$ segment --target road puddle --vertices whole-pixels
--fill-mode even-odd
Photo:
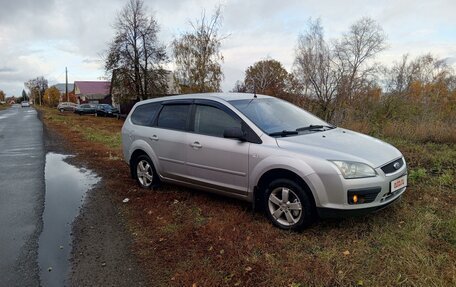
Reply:
[[[53,153],[46,154],[45,177],[46,190],[45,197],[45,206],[43,216],[43,229],[39,240],[38,261],[40,268],[40,278],[42,286],[63,286],[67,285],[65,281],[68,274],[70,265],[69,260],[71,249],[71,226],[73,221],[78,214],[83,202],[86,192],[90,189],[97,183],[99,179],[93,172],[83,169],[79,169],[69,164],[63,160],[69,156]]]

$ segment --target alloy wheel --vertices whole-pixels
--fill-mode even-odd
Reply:
[[[143,159],[137,163],[137,172],[136,172],[139,183],[144,187],[148,187],[152,184],[154,177],[153,170],[151,166],[148,162],[147,160]]]
[[[290,227],[298,223],[303,215],[303,209],[302,205],[298,196],[292,189],[285,187],[276,187],[270,194],[268,200],[268,205],[269,211],[275,221],[284,226]]]

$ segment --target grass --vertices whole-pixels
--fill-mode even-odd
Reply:
[[[64,126],[71,131],[79,135],[88,142],[95,142],[101,144],[109,149],[117,150],[121,148],[121,137],[120,128],[123,122],[117,120],[112,118],[103,118],[95,117],[92,115],[79,116],[69,112],[61,113],[55,109],[44,107],[36,107],[44,112],[44,120],[60,124]]]
[[[0,111],[3,110],[7,109],[12,106],[5,104],[0,104]]]
[[[154,286],[280,286],[456,286],[456,196],[455,192],[456,144],[447,138],[443,141],[424,140],[419,138],[397,136],[388,132],[383,139],[393,144],[403,152],[409,166],[409,187],[400,203],[378,213],[356,218],[320,221],[301,233],[292,233],[273,228],[262,214],[252,212],[249,204],[211,194],[165,184],[157,190],[150,191],[139,189],[128,175],[128,167],[121,161],[120,140],[119,133],[122,122],[117,120],[59,113],[51,109],[42,109],[44,121],[48,127],[62,134],[79,158],[102,176],[106,188],[113,192],[113,202],[118,202],[128,223],[128,228],[134,239],[134,251]],[[126,197],[130,199],[128,204],[119,203]]]

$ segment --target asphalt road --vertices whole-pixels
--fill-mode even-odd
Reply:
[[[45,152],[43,140],[43,126],[37,116],[37,112],[32,108],[21,108],[18,104],[8,109],[0,112],[0,286],[39,286],[39,271],[37,262],[38,238],[42,228],[42,218],[45,185],[44,180]]]

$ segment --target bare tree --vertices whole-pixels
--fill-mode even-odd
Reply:
[[[413,60],[409,60],[409,55],[403,55],[401,62],[395,62],[391,69],[386,70],[386,82],[387,92],[393,94],[403,94],[409,92],[412,83],[419,83],[423,85],[435,84],[439,81],[444,81],[446,86],[447,85],[451,86],[453,80],[454,72],[452,68],[444,60],[440,60],[430,54],[424,54],[426,55],[419,56]]]
[[[331,49],[324,39],[324,32],[319,19],[314,21],[310,19],[307,30],[299,36],[294,65],[294,75],[302,84],[305,88],[305,93],[317,99],[323,117],[327,120],[331,119],[334,109],[334,104],[337,94],[337,90],[342,74],[335,63],[333,53]]]
[[[31,97],[35,100],[34,101],[35,103],[37,98],[40,106],[42,103],[42,98],[45,92],[45,91],[48,87],[48,81],[42,76],[32,79],[24,83],[25,87],[29,89]]]
[[[340,83],[341,95],[344,99],[351,100],[357,89],[361,88],[365,84],[365,80],[376,72],[375,65],[367,65],[368,61],[374,58],[380,52],[386,48],[386,36],[381,28],[373,19],[364,17],[352,25],[348,33],[344,34],[341,40],[336,42],[334,51],[338,60],[339,69],[344,72]]]
[[[246,93],[247,91],[246,87],[243,81],[237,80],[231,92]]]
[[[400,94],[404,92],[409,88],[411,81],[412,77],[411,76],[408,58],[409,58],[408,54],[404,54],[400,62],[395,62],[392,68],[386,70],[386,91],[393,94]]]
[[[380,26],[373,20],[369,18],[363,18],[351,26],[349,32],[344,34],[342,38],[328,44],[324,38],[324,33],[319,19],[315,20],[310,20],[307,30],[299,36],[294,65],[294,75],[302,84],[305,88],[304,93],[317,100],[321,115],[327,120],[339,122],[345,118],[345,108],[349,107],[357,95],[364,95],[371,92],[372,88],[376,89],[374,83],[374,76],[378,74],[379,66],[370,62],[377,54],[385,48],[385,36]],[[338,107],[337,120],[335,113],[336,107]]]
[[[200,19],[191,24],[193,31],[184,33],[180,38],[173,41],[173,53],[176,67],[174,77],[176,85],[181,93],[202,92],[209,92],[220,91],[220,85],[223,78],[223,73],[221,69],[221,62],[223,62],[223,57],[220,51],[222,38],[218,34],[222,19],[220,6],[218,7],[210,19],[207,19],[204,11]]]
[[[167,87],[166,72],[161,66],[167,59],[164,45],[159,42],[158,37],[159,27],[157,21],[151,16],[147,16],[143,0],[130,0],[120,12],[117,17],[114,27],[116,31],[115,36],[109,47],[105,61],[105,69],[107,73],[112,75],[113,81],[113,86],[118,88],[122,95],[138,97],[142,100],[166,93]]]

